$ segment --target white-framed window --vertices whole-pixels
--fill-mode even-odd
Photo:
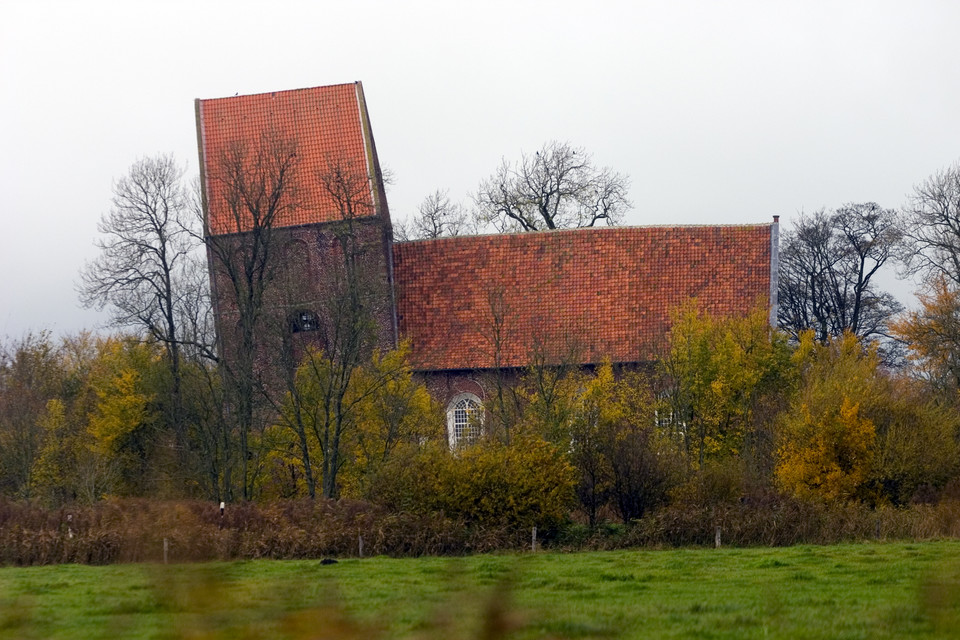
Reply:
[[[483,410],[480,400],[476,395],[469,393],[461,393],[454,397],[447,406],[447,422],[449,446],[453,449],[475,442],[479,438],[483,417]]]
[[[679,420],[673,410],[654,410],[654,422],[655,426],[665,430],[672,431],[677,438],[682,439],[686,438],[687,424],[685,421]]]

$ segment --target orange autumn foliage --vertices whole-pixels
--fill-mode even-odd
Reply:
[[[955,393],[960,387],[960,292],[950,285],[944,277],[933,280],[928,293],[916,295],[920,304],[919,309],[905,314],[890,325],[893,335],[908,344],[911,363],[918,368],[924,377],[950,389]]]

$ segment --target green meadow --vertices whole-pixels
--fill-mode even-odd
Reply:
[[[913,638],[956,637],[960,634],[960,541],[776,548],[648,550],[403,559],[384,558],[346,559],[325,566],[318,561],[256,561],[178,565],[55,566],[0,569],[0,637],[7,638],[566,638]]]

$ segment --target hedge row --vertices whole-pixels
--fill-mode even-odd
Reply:
[[[363,555],[419,556],[464,554],[529,548],[531,532],[472,524],[435,514],[395,513],[367,503],[352,501],[299,500],[260,505],[252,503],[228,505],[222,517],[216,504],[197,501],[151,501],[143,499],[106,500],[93,506],[47,509],[28,503],[0,501],[0,564],[19,566],[61,563],[105,564],[123,562],[163,562],[165,550],[169,562],[270,558],[277,559],[339,557]],[[960,501],[949,500],[933,505],[873,509],[860,504],[822,505],[778,497],[769,500],[707,506],[683,505],[665,507],[628,526],[608,526],[592,529],[571,523],[540,541],[552,549],[601,549],[635,547],[713,545],[718,527],[724,546],[818,544],[877,539],[927,539],[960,537]]]

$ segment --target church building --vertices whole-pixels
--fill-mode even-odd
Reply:
[[[455,237],[395,243],[373,135],[361,84],[357,83],[196,101],[197,127],[207,236],[243,243],[257,235],[272,234],[269,258],[277,263],[274,279],[286,285],[265,298],[287,333],[274,350],[296,354],[300,344],[325,325],[332,255],[346,251],[341,240],[345,224],[358,246],[371,293],[362,305],[375,317],[377,344],[384,349],[409,340],[412,364],[436,398],[448,407],[448,434],[452,445],[462,438],[489,392],[483,374],[494,370],[521,371],[534,357],[553,363],[572,358],[580,365],[645,363],[654,360],[669,331],[672,310],[694,297],[702,309],[717,315],[745,314],[758,304],[768,305],[772,324],[776,319],[778,224],[724,225],[611,227]],[[211,257],[211,279],[219,340],[236,339],[235,310]],[[229,177],[242,171],[257,178],[240,187]],[[296,177],[281,194],[277,185],[295,171]]]

